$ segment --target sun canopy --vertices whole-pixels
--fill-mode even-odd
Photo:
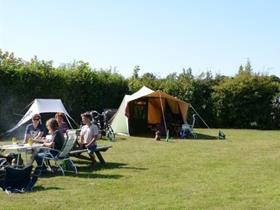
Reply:
[[[68,122],[70,126],[71,127],[72,127],[71,123],[70,123],[68,118],[69,118],[75,122],[73,119],[66,110],[61,100],[62,99],[35,99],[30,107],[26,113],[22,118],[16,125],[16,126],[6,132],[9,133],[13,131],[19,127],[23,124],[32,119],[33,114],[48,113],[54,113],[59,112],[64,113]]]
[[[167,112],[171,114],[176,115],[184,124],[186,121],[189,104],[172,96],[165,93],[161,91],[154,91],[144,86],[139,90],[131,95],[125,95],[117,112],[112,121],[111,125],[114,131],[114,132],[123,134],[130,135],[132,130],[139,129],[142,127],[146,127],[149,125],[154,125],[164,123],[165,129],[166,129],[168,123],[172,123],[170,119],[166,118]],[[136,120],[143,122],[141,123],[135,124]],[[134,129],[130,126],[135,123]]]

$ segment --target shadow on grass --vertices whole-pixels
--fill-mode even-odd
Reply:
[[[39,191],[54,190],[62,190],[65,188],[55,187],[45,187],[41,185],[38,185],[34,187],[33,190],[34,192]]]
[[[221,140],[216,137],[218,136],[213,136],[199,133],[195,133],[196,137],[197,138],[195,138],[191,136],[187,137],[189,138],[172,137],[172,136],[168,139],[168,143],[176,143],[176,141],[171,141],[174,140]],[[166,138],[164,137],[160,139],[162,140],[160,141],[166,141]]]
[[[74,170],[68,169],[70,170],[64,170],[65,174],[65,176],[69,177],[73,177],[73,178],[77,177],[82,178],[91,178],[110,179],[118,179],[122,177],[123,177],[123,175],[113,174],[107,175],[109,174],[100,174],[94,173],[97,171],[97,167],[89,164],[90,165],[81,166],[77,166],[78,174],[76,174],[75,175]],[[40,177],[40,179],[51,178],[61,176],[59,177],[63,177],[62,173],[61,171],[57,171],[54,173],[50,173],[42,174]]]
[[[75,176],[81,178],[87,178],[102,179],[118,179],[123,177],[123,175],[113,174],[102,174],[90,173],[80,172],[82,173],[77,173],[79,174]]]
[[[110,162],[109,163],[103,164],[97,164],[96,166],[96,170],[109,169],[125,169],[140,170],[146,170],[149,168],[135,167],[128,166],[128,164],[124,163]]]
[[[124,169],[141,170],[147,170],[147,168],[134,167],[128,166],[129,165],[125,163],[109,162],[104,163],[106,164],[96,163],[93,166],[91,162],[84,160],[75,160],[73,161],[77,168],[79,172],[89,172],[101,170],[108,169]]]
[[[187,138],[181,139],[180,136],[170,136],[170,138],[168,140],[169,143],[173,143],[172,141],[173,139],[188,140],[219,140],[217,136],[215,136],[199,133],[195,133],[196,137],[197,138],[192,138],[194,137],[190,136]],[[151,138],[149,139],[154,140],[154,137],[152,135],[148,134],[140,134],[142,135],[138,134],[140,135],[134,135],[134,137],[143,138]],[[161,136],[161,140],[159,141],[166,141],[166,136],[162,135],[164,136]]]
[[[196,139],[193,140],[220,140],[216,137],[218,136],[212,136],[204,134],[198,133],[195,134],[197,135]]]
[[[74,160],[74,164],[76,165],[78,171],[78,175],[76,175],[77,177],[90,178],[100,178],[113,179],[117,179],[123,177],[123,175],[119,175],[115,174],[111,175],[101,174],[93,173],[95,172],[104,170],[109,169],[122,169],[141,170],[147,170],[147,168],[134,167],[128,166],[129,165],[124,163],[110,162],[105,163],[107,164],[95,163],[93,166],[91,162],[84,160]]]

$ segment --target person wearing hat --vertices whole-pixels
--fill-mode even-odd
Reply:
[[[32,138],[34,140],[41,138],[44,135],[45,129],[44,125],[41,122],[41,116],[38,114],[34,114],[32,117],[32,123],[28,125],[27,126],[25,130],[24,141],[24,143],[27,143],[29,138]]]

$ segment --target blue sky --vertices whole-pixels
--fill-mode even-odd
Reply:
[[[194,76],[207,71],[230,76],[236,74],[239,66],[246,63],[249,57],[254,71],[269,74],[280,76],[280,1],[276,0],[127,0],[40,0],[0,0],[0,48],[5,51],[14,52],[16,56],[28,60],[35,55],[40,59],[53,60],[55,65],[72,62],[76,60],[82,60],[90,63],[93,68],[103,68],[116,67],[117,71],[126,77],[131,76],[135,65],[140,65],[140,74],[150,72],[162,77],[174,72],[182,72],[182,68],[192,67]]]

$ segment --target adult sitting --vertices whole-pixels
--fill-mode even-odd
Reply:
[[[64,120],[64,114],[62,113],[56,113],[55,116],[55,118],[58,123],[59,128],[58,128],[63,134],[66,133],[66,132],[69,128],[67,124]]]
[[[44,126],[41,122],[41,116],[38,114],[34,114],[32,117],[32,123],[26,126],[26,128],[24,138],[24,143],[27,143],[29,138],[32,138],[33,140],[40,139],[44,134],[45,130],[46,130]]]
[[[45,139],[43,145],[43,146],[55,149],[56,150],[51,150],[50,153],[55,157],[62,148],[64,143],[64,136],[60,131],[58,125],[58,123],[55,118],[51,118],[46,122],[46,126],[49,132],[50,139]],[[43,158],[44,154],[43,152],[39,152],[35,157],[35,159],[37,163],[38,166],[42,166],[43,164]],[[44,165],[43,167],[45,167]]]
[[[98,135],[98,126],[93,123],[91,123],[92,118],[89,112],[88,112],[81,114],[81,116],[83,125],[81,129],[79,142],[81,150],[83,148],[87,148],[90,157],[93,161],[93,162],[95,161],[94,156],[93,154],[96,149],[97,145],[96,142]]]

